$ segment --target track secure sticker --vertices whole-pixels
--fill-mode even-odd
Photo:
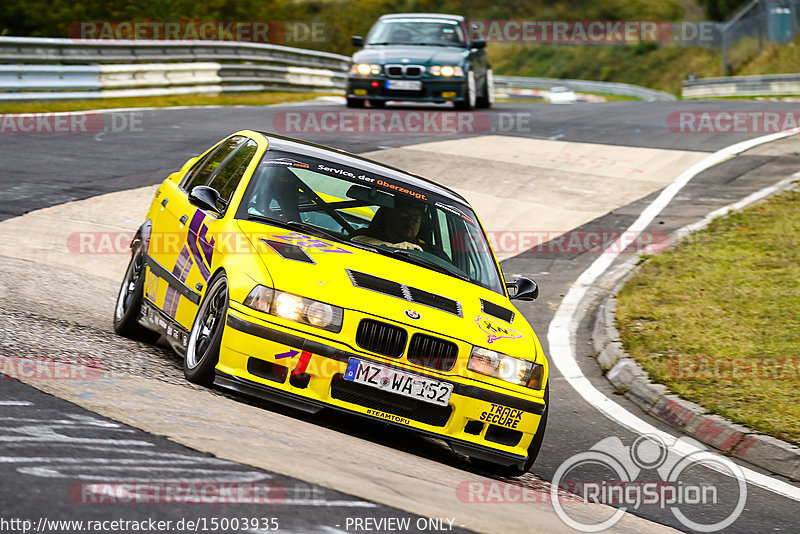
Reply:
[[[505,326],[491,318],[484,317],[479,315],[475,320],[482,331],[487,334],[487,342],[492,343],[499,339],[515,339],[523,337],[521,333]]]
[[[498,404],[492,404],[492,408],[488,411],[481,412],[480,420],[482,421],[499,426],[512,429],[516,429],[521,420],[522,410],[509,408]]]

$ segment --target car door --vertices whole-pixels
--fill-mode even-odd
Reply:
[[[213,258],[216,240],[220,237],[227,248],[236,247],[237,239],[224,239],[231,236],[218,236],[224,224],[221,219],[227,215],[230,202],[258,148],[256,141],[245,138],[220,164],[210,176],[205,184],[196,183],[192,185],[206,185],[216,190],[219,194],[219,200],[217,204],[217,213],[208,212],[191,205],[190,224],[187,234],[187,253],[196,267],[188,269],[185,281],[186,285],[198,292],[202,292],[213,273]],[[188,301],[178,307],[176,317],[180,323],[190,327],[197,310],[197,303]]]
[[[150,270],[159,280],[146,284],[146,295],[168,316],[187,328],[191,325],[192,313],[199,303],[200,291],[186,282],[191,269],[208,269],[202,261],[203,256],[198,247],[196,236],[204,234],[203,224],[206,214],[191,204],[188,199],[188,194],[196,185],[206,185],[226,160],[247,138],[243,136],[233,136],[220,143],[188,171],[180,183],[166,181],[160,188],[162,210],[154,224],[154,229],[159,227],[158,246],[151,255]],[[153,285],[159,286],[153,291]]]

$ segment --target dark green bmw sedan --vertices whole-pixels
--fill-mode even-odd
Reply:
[[[364,48],[354,54],[347,82],[347,107],[363,107],[367,101],[373,107],[383,107],[387,101],[453,102],[457,109],[487,108],[492,104],[492,73],[485,50],[486,41],[470,39],[467,23],[462,16],[438,14],[393,14],[382,16],[372,28],[365,39],[358,36],[353,37],[353,44]]]

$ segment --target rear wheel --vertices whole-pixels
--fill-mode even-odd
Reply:
[[[224,273],[219,273],[211,282],[199,308],[191,329],[184,362],[184,375],[191,382],[206,386],[213,384],[215,368],[218,362],[222,336],[226,320],[228,305],[228,282]]]
[[[386,101],[380,100],[374,100],[374,99],[369,101],[370,103],[370,107],[375,108],[384,108],[386,105]]]
[[[137,322],[141,309],[143,298],[145,277],[144,252],[141,242],[136,242],[133,247],[133,252],[119,291],[114,316],[114,330],[119,334],[129,338],[150,343],[154,342],[160,337],[159,333],[149,330]]]
[[[505,477],[521,476],[531,470],[541,449],[546,429],[549,410],[549,381],[544,393],[545,408],[540,421],[539,426],[529,446],[527,459],[521,467],[515,466],[507,466],[496,464],[475,458],[470,459],[471,463],[481,469]]]
[[[349,108],[364,108],[365,104],[365,100],[363,99],[358,99],[346,97],[346,106]]]

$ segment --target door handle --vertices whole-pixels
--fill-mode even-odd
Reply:
[[[180,219],[181,224],[185,225],[187,223],[188,219],[188,215],[183,215]]]

